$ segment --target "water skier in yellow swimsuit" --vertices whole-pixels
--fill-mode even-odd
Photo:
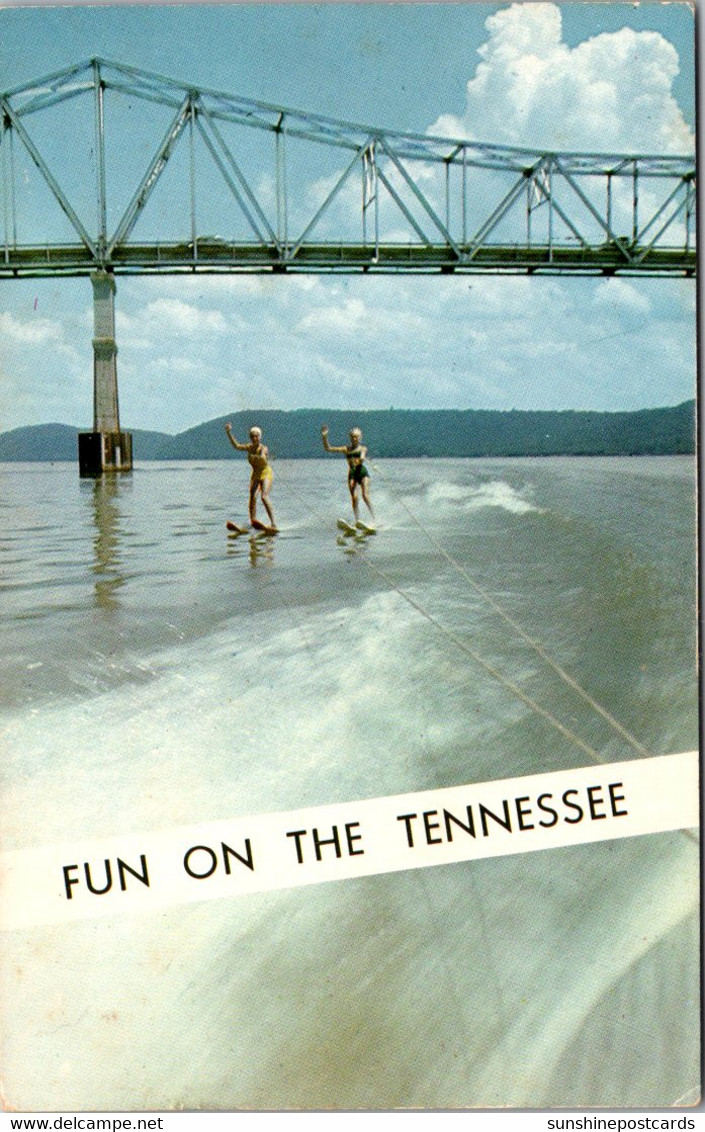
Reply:
[[[259,529],[263,526],[256,518],[257,492],[259,491],[262,502],[270,521],[271,529],[277,531],[274,515],[269,498],[273,475],[267,447],[262,444],[262,430],[256,426],[251,428],[249,432],[250,440],[248,444],[241,444],[232,436],[231,423],[226,423],[225,428],[229,441],[236,450],[248,452],[248,461],[252,469],[249,492],[249,515],[252,526]]]
[[[363,500],[374,520],[374,514],[369,495],[369,472],[364,462],[367,455],[367,448],[361,443],[362,433],[359,428],[352,429],[349,434],[350,442],[347,446],[331,446],[328,440],[328,426],[324,424],[321,429],[323,446],[327,452],[344,454],[348,464],[348,486],[350,493],[355,520],[359,523],[359,511],[358,488],[361,493]]]

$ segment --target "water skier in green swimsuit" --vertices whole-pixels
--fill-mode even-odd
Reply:
[[[367,448],[361,443],[362,433],[359,428],[352,429],[349,434],[350,442],[347,446],[332,446],[328,440],[328,426],[324,424],[321,429],[323,446],[327,452],[345,454],[348,466],[348,486],[350,493],[355,520],[359,523],[359,506],[358,491],[360,491],[365,504],[374,520],[374,514],[369,495],[369,487],[370,477],[369,472],[364,462],[367,455]]]

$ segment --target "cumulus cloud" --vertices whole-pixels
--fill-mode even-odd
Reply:
[[[169,298],[161,298],[149,303],[146,309],[147,316],[156,323],[175,332],[190,335],[215,332],[220,333],[227,332],[228,325],[222,312],[216,309],[206,310],[198,308],[179,299]]]
[[[10,341],[24,345],[34,345],[50,343],[59,343],[63,341],[63,331],[60,323],[44,318],[35,318],[28,320],[23,320],[14,316],[9,312],[0,312],[0,334],[6,342]]]
[[[359,298],[349,298],[342,303],[337,303],[319,307],[302,318],[296,327],[297,331],[307,333],[318,333],[342,336],[363,335],[367,336],[383,333],[403,333],[418,332],[421,320],[411,312],[397,309],[385,309],[379,306],[372,308]]]
[[[163,342],[168,342],[173,337],[194,341],[209,342],[232,333],[242,327],[242,319],[238,316],[227,315],[216,306],[204,308],[167,294],[150,301],[132,314],[120,308],[116,313],[116,327],[118,338],[127,338],[131,349],[159,349]]]
[[[658,153],[687,153],[693,150],[694,138],[673,95],[671,87],[680,67],[676,49],[659,33],[626,28],[592,37],[571,48],[563,41],[561,12],[557,4],[528,2],[501,9],[486,20],[488,39],[479,49],[481,60],[467,84],[467,107],[463,116],[441,115],[430,129],[431,133],[547,149]]]
[[[647,316],[651,310],[651,304],[647,296],[631,283],[623,279],[613,279],[608,281],[602,281],[597,285],[593,300],[593,305],[598,308],[616,314],[618,309],[631,313],[635,313]]]

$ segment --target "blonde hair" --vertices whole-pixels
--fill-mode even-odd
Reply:
[[[249,431],[249,435],[257,434],[261,437],[262,433],[262,429],[257,426],[253,426]]]

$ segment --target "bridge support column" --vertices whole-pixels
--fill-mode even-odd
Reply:
[[[97,271],[91,275],[94,305],[94,409],[93,432],[78,434],[80,476],[94,476],[109,472],[123,472],[132,470],[132,435],[120,430],[119,420],[114,308],[115,286],[114,276],[104,271]]]

